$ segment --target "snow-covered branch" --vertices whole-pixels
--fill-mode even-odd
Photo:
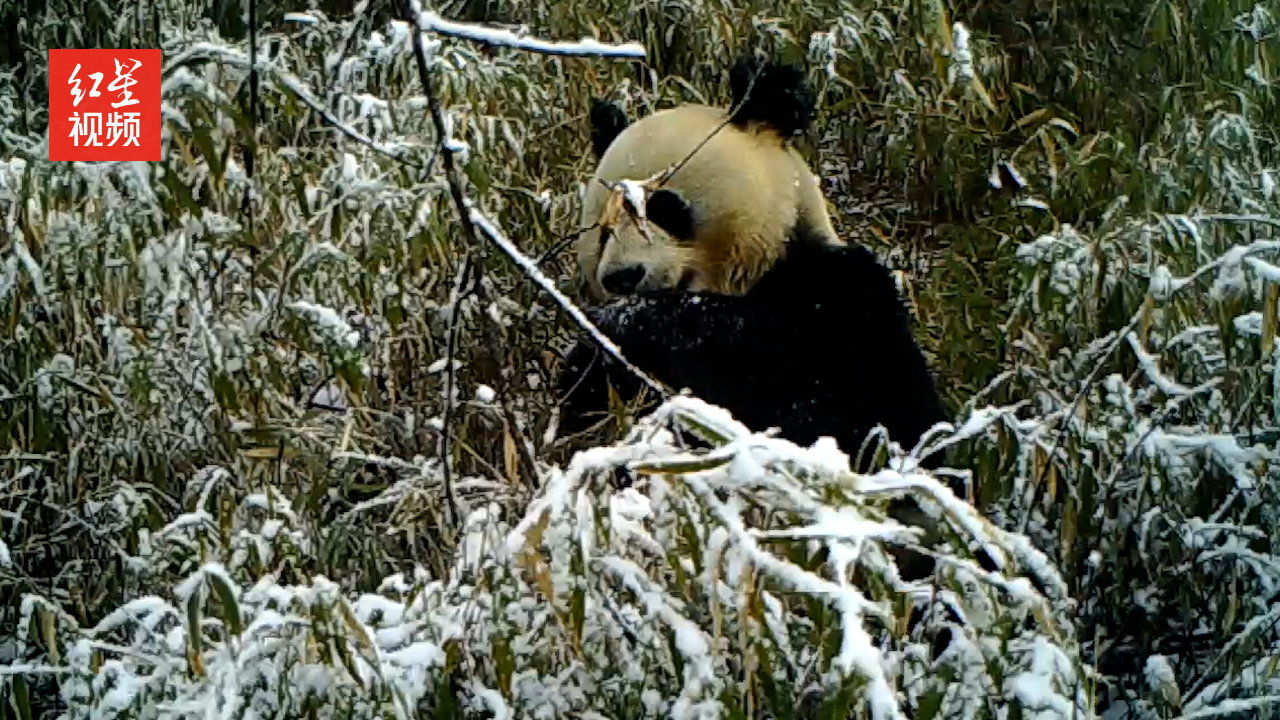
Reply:
[[[576,42],[548,41],[504,29],[484,27],[480,25],[449,20],[432,11],[423,11],[418,0],[413,0],[412,8],[417,17],[417,24],[420,30],[459,39],[463,39],[492,46],[502,46],[539,54],[574,57],[600,57],[644,60],[647,56],[644,47],[638,43],[608,44],[586,37]]]

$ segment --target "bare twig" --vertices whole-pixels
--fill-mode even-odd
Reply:
[[[256,0],[249,0],[248,5],[249,59],[249,104],[250,126],[249,136],[244,153],[246,181],[242,201],[242,210],[246,216],[246,234],[250,244],[249,249],[253,260],[250,272],[250,287],[256,290],[256,280],[258,249],[254,230],[255,222],[253,203],[254,174],[257,144],[258,116],[259,74],[257,64],[257,56]]]
[[[538,263],[530,260],[504,235],[500,229],[469,204],[455,180],[451,151],[444,144],[445,128],[437,100],[431,90],[420,35],[414,35],[414,45],[424,89],[436,128],[440,134],[451,192],[468,236],[474,239],[476,226],[561,306],[600,346],[629,371],[662,397],[671,395],[666,389],[624,358],[619,348],[602,333],[538,268]],[[417,0],[402,0],[404,19],[421,30],[496,46],[506,46],[537,53],[556,55],[645,59],[646,55],[643,46],[637,43],[610,45],[587,39],[574,43],[551,42],[516,34],[508,31],[446,20],[434,13],[422,11]]]
[[[243,193],[241,209],[245,216],[245,233],[251,260],[249,283],[250,293],[255,293],[258,287],[259,251],[259,241],[256,233],[255,198],[256,193],[255,172],[256,156],[259,125],[259,81],[256,10],[257,0],[248,0],[249,68],[249,135],[244,149],[245,175],[246,180]],[[262,395],[255,393],[255,412],[261,412]]]
[[[444,491],[447,504],[446,526],[453,527],[458,517],[458,510],[455,497],[453,493],[452,470],[451,426],[456,380],[455,362],[457,341],[461,327],[461,303],[468,293],[463,292],[475,268],[472,255],[468,253],[461,268],[451,294],[449,307],[450,313],[447,328],[446,346],[444,407],[441,420],[442,425],[439,442],[439,455],[441,463]]]
[[[554,298],[560,306],[608,352],[625,367],[654,390],[664,395],[670,394],[664,388],[624,358],[616,345],[601,333],[587,317],[537,268],[536,264],[516,248],[499,228],[473,207],[463,194],[451,150],[447,144],[447,131],[440,106],[432,88],[420,36],[415,34],[414,43],[421,78],[434,124],[440,136],[445,169],[454,203],[459,213],[465,234],[475,240],[477,227],[537,284]],[[416,8],[414,0],[401,0],[404,5],[405,19],[412,24],[421,24],[415,21]]]
[[[458,213],[465,235],[470,241],[474,257],[472,265],[472,291],[484,306],[489,306],[490,300],[483,284],[483,275],[487,258],[486,246],[478,240],[475,227],[467,210],[470,204],[465,196],[450,142],[450,137],[438,98],[435,94],[420,33],[414,33],[412,41],[420,78],[436,132],[451,197]],[[519,460],[526,484],[532,487],[537,479],[536,465],[530,452],[530,447],[511,407],[504,387],[495,388],[507,428],[515,441]],[[485,322],[482,331],[489,353],[496,362],[503,357],[502,347],[493,324]],[[413,0],[401,0],[401,10],[405,20],[417,26],[420,13]],[[447,437],[450,429],[446,426],[444,432]]]

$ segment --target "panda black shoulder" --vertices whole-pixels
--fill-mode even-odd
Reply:
[[[924,355],[912,332],[913,318],[890,269],[869,248],[858,243],[835,244],[815,239],[792,239],[784,256],[748,292],[749,315],[760,315],[751,332],[760,333],[754,363],[787,362],[767,356],[774,352],[789,354],[804,346],[807,366],[802,373],[792,365],[796,377],[821,378],[830,403],[829,419],[820,421],[823,433],[834,435],[846,451],[855,451],[867,431],[877,423],[884,424],[893,439],[909,447],[934,424],[948,420]],[[943,460],[939,454],[921,464],[935,470]]]
[[[791,240],[783,257],[761,277],[749,295],[769,303],[812,302],[825,304],[827,308],[846,307],[858,314],[896,325],[909,322],[909,315],[892,273],[869,248],[857,243],[833,244],[819,238],[799,237]]]
[[[804,69],[800,66],[759,59],[751,54],[738,58],[731,69],[729,77],[733,100],[731,121],[740,127],[757,124],[772,128],[785,139],[805,132],[812,124],[816,105],[816,95],[808,81]]]

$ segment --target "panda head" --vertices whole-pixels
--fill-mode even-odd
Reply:
[[[728,109],[689,104],[663,110],[631,124],[618,106],[596,100],[591,111],[591,141],[599,165],[585,193],[576,253],[588,294],[593,300],[663,290],[744,294],[782,257],[789,242],[806,239],[839,244],[817,178],[789,141],[811,125],[815,99],[801,68],[744,58],[740,59],[729,73],[734,104]]]

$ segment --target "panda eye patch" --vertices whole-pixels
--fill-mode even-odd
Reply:
[[[692,207],[679,193],[668,189],[657,189],[649,198],[646,204],[646,214],[648,219],[670,235],[681,240],[692,240],[695,226]]]

